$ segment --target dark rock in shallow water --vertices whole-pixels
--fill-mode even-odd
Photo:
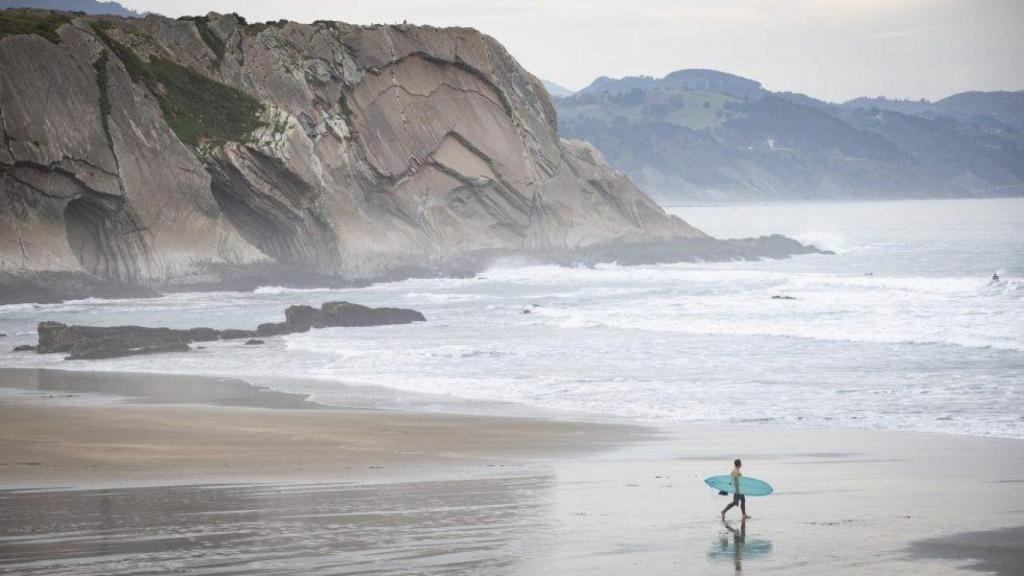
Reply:
[[[114,358],[137,355],[171,352],[185,352],[191,350],[185,342],[160,342],[134,347],[124,347],[122,342],[114,338],[106,342],[100,342],[94,345],[84,346],[80,345],[72,348],[71,352],[65,359],[70,360]]]
[[[292,305],[285,310],[286,324],[290,325],[297,331],[307,331],[319,321],[320,315],[320,310],[308,305]]]
[[[41,322],[37,328],[39,343],[38,347],[20,346],[14,351],[34,350],[38,353],[68,353],[67,359],[93,359],[166,352],[189,351],[188,343],[238,339],[250,339],[245,343],[252,345],[265,343],[254,338],[308,331],[311,327],[349,327],[403,324],[426,320],[422,314],[414,310],[393,308],[372,308],[346,302],[327,302],[319,309],[303,305],[289,307],[286,311],[286,321],[282,323],[263,323],[255,331],[234,329],[218,330],[202,327],[185,330],[131,326],[100,327],[88,326],[70,326],[56,322]]]
[[[614,262],[624,266],[687,262],[775,259],[804,254],[833,254],[778,234],[763,237],[723,240],[707,237],[689,238],[652,242],[611,243],[590,245],[561,253],[536,254],[538,262],[549,262],[566,265],[591,265]]]
[[[261,345],[266,343],[262,340],[256,339],[250,339],[245,342],[245,345]]]
[[[779,259],[802,254],[815,254],[834,255],[834,251],[822,250],[810,245],[805,245],[791,238],[778,234],[773,234],[766,236],[729,240],[725,241],[742,250],[745,258],[764,258]]]
[[[39,353],[69,353],[66,359],[94,359],[188,350],[189,332],[164,328],[152,328],[133,326],[100,327],[84,326],[69,326],[56,322],[43,322],[38,325],[39,344],[35,350]]]
[[[289,323],[286,322],[282,323],[267,323],[261,324],[257,327],[256,334],[261,337],[282,335],[291,333],[295,331]]]
[[[340,327],[360,327],[403,324],[426,320],[422,314],[414,310],[394,308],[372,308],[365,306],[342,301],[324,303],[319,310],[307,305],[292,305],[285,311],[286,319],[285,325],[289,328],[289,332],[307,331],[311,328]]]
[[[13,348],[13,352],[20,352],[35,351],[37,346],[27,345],[20,345]]]
[[[193,342],[205,342],[218,340],[221,336],[221,332],[217,330],[209,328],[199,327],[201,328],[192,328],[187,331],[189,340]]]
[[[341,302],[326,302],[321,307],[321,318],[324,326],[337,327],[360,327],[399,324],[404,324],[426,320],[422,314],[416,310],[383,307],[379,308],[372,308],[343,301]]]
[[[220,332],[220,340],[229,340],[246,338],[250,338],[257,335],[256,331],[233,329],[227,329]]]

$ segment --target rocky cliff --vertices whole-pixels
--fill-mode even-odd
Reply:
[[[337,22],[249,24],[237,15],[215,15],[174,20],[152,15],[139,19],[11,9],[0,14],[0,280],[26,293],[40,277],[104,293],[102,286],[193,286],[336,279],[359,281],[420,272],[441,273],[476,270],[496,255],[517,252],[561,257],[584,248],[707,239],[702,233],[665,212],[584,142],[559,140],[554,107],[539,80],[524,70],[495,40],[471,29],[416,26],[355,26]]]

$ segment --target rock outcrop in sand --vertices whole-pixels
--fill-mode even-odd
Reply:
[[[218,14],[174,20],[154,15],[139,19],[9,9],[0,37],[0,283],[23,295],[40,286],[54,292],[119,292],[109,284],[163,288],[363,281],[422,273],[457,273],[478,270],[496,256],[513,253],[563,257],[583,248],[706,238],[702,233],[664,211],[585,142],[559,140],[554,108],[540,81],[523,69],[495,40],[472,29],[401,25],[355,26],[337,22],[248,24],[239,16]]]
[[[14,352],[35,350],[39,354],[68,353],[67,360],[108,358],[168,352],[182,352],[190,350],[189,343],[223,340],[249,339],[246,344],[263,344],[261,340],[251,339],[255,336],[265,337],[308,331],[313,328],[344,327],[361,327],[408,324],[427,320],[420,312],[410,309],[388,308],[373,308],[347,302],[325,302],[319,309],[306,305],[291,305],[285,310],[286,322],[260,324],[256,330],[231,329],[219,330],[210,328],[174,329],[162,327],[116,326],[111,327],[71,325],[46,320],[37,325],[38,345],[16,347]]]

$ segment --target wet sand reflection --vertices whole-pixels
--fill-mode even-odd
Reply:
[[[727,521],[722,521],[725,532],[721,533],[712,546],[708,553],[709,558],[717,560],[732,560],[736,574],[742,572],[744,560],[752,560],[770,554],[772,550],[772,541],[762,538],[747,538],[747,522],[744,518],[737,529]]]
[[[0,573],[37,574],[71,571],[77,574],[116,574],[172,571],[229,574],[280,573],[341,574],[371,571],[376,574],[423,572],[493,573],[512,563],[521,537],[539,527],[545,495],[552,481],[544,476],[364,485],[208,485],[89,490],[0,490]]]

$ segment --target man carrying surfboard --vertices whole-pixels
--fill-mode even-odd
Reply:
[[[733,494],[733,501],[721,511],[721,515],[724,522],[726,512],[738,505],[743,513],[743,519],[749,518],[746,512],[745,503],[746,496],[767,496],[775,490],[767,483],[758,479],[744,476],[741,471],[742,461],[737,458],[734,462],[734,469],[730,475],[711,476],[703,480],[706,484],[721,495]]]
[[[733,501],[724,508],[721,513],[722,520],[724,521],[726,512],[739,504],[744,519],[751,518],[746,514],[745,503],[745,495],[740,493],[740,481],[742,477],[741,467],[742,463],[739,458],[734,461],[734,468],[731,473],[733,492]]]

